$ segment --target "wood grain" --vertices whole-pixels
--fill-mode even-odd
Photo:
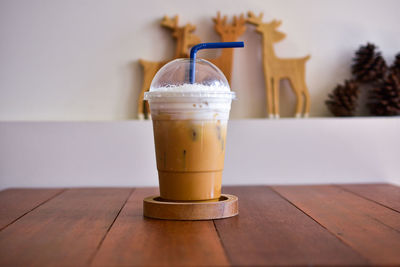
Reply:
[[[224,193],[233,194],[239,197],[240,214],[234,218],[215,220],[215,224],[228,255],[229,259],[233,265],[337,265],[367,264],[364,259],[317,223],[269,188],[262,186],[253,186],[249,187],[229,187],[224,189]]]
[[[358,195],[373,201],[397,211],[400,212],[400,187],[388,184],[353,184],[351,185],[340,185],[340,187],[344,189],[352,192]]]
[[[142,201],[145,197],[159,193],[157,189],[137,189],[131,196],[115,222],[112,228],[106,237],[94,259],[93,265],[98,266],[107,266],[111,265],[116,266],[146,266],[150,265],[157,266],[175,266],[228,265],[228,262],[212,221],[171,221],[150,219],[143,217]]]
[[[349,245],[374,264],[385,265],[400,265],[400,214],[396,212],[337,187],[333,186],[279,186],[273,188],[282,195],[325,227],[343,241]]]
[[[11,223],[30,211],[34,209],[38,206],[52,198],[63,191],[62,189],[8,189],[0,192],[0,230],[4,228]]]
[[[390,185],[342,185],[338,186],[281,186],[227,187],[223,192],[239,196],[240,214],[236,217],[212,221],[172,221],[148,219],[143,217],[142,201],[144,197],[158,193],[156,189],[122,189],[72,189],[64,191],[21,190],[17,189],[0,192],[0,207],[7,207],[8,212],[0,214],[17,214],[17,219],[0,231],[0,266],[52,265],[63,266],[86,266],[91,264],[96,266],[149,265],[157,266],[244,265],[368,265],[400,265],[400,213],[396,211],[398,188]]]
[[[66,191],[37,208],[0,232],[0,266],[29,266],[33,265],[40,266],[79,266],[86,265],[92,256],[133,189],[71,189]]]

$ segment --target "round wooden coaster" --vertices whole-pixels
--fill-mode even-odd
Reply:
[[[157,219],[176,220],[206,220],[226,218],[236,216],[238,213],[238,199],[235,195],[222,194],[219,200],[214,202],[170,202],[163,200],[158,196],[154,196],[148,197],[143,200],[143,210],[144,216]]]

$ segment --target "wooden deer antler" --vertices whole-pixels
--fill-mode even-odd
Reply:
[[[233,22],[231,23],[227,23],[227,16],[223,16],[222,19],[219,11],[216,16],[218,17],[213,18],[213,20],[215,24],[215,28],[216,32],[220,35],[224,42],[225,41],[230,41],[225,39],[229,38],[230,39],[235,38],[243,34],[246,29],[245,23],[247,22],[242,13],[239,17],[235,16],[233,18]],[[230,38],[226,36],[231,35]]]
[[[245,19],[243,14],[242,13],[239,17],[235,16],[234,16],[232,25],[230,25],[228,26],[231,32],[234,32],[234,35],[239,36],[243,34],[245,32],[246,28],[245,23],[246,23],[246,19]]]
[[[220,12],[218,12],[217,15],[217,17],[213,18],[213,20],[215,24],[215,29],[218,33],[222,33],[226,25],[227,20],[227,16],[226,15],[221,18]]]
[[[253,12],[249,11],[248,14],[247,22],[252,23],[250,24],[258,25],[262,24],[263,13],[261,12],[259,16],[257,18]]]
[[[161,26],[171,29],[176,29],[178,26],[178,16],[176,15],[175,17],[171,19],[167,16],[164,16],[161,23]]]
[[[273,20],[271,23],[271,25],[275,28],[279,27],[282,23],[282,21],[281,20],[277,21],[279,20]]]
[[[233,25],[237,27],[245,25],[246,21],[246,19],[245,19],[243,14],[242,13],[239,17],[239,18],[235,15],[233,19]]]
[[[190,24],[186,24],[185,27],[187,28],[188,32],[192,32],[195,31],[196,27],[196,26],[193,25],[189,23]]]

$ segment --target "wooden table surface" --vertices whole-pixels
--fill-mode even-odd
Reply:
[[[156,188],[90,188],[68,189],[9,189],[0,192],[0,266],[43,266],[56,265],[81,266],[178,265],[190,266],[243,265],[400,265],[400,187],[386,184],[369,184],[365,185],[270,186],[225,187],[223,192],[237,195],[239,199],[240,215],[233,218],[210,221],[166,221],[149,219],[142,217],[142,201],[144,197],[158,193]]]

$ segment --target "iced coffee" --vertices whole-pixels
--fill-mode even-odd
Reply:
[[[161,198],[172,201],[204,201],[218,199],[221,193],[221,185],[226,143],[227,125],[232,98],[234,97],[224,76],[215,66],[205,60],[199,60],[197,70],[197,83],[189,84],[185,78],[188,62],[183,59],[171,62],[162,68],[154,79],[150,91],[146,96],[149,101],[153,124],[156,156]]]

